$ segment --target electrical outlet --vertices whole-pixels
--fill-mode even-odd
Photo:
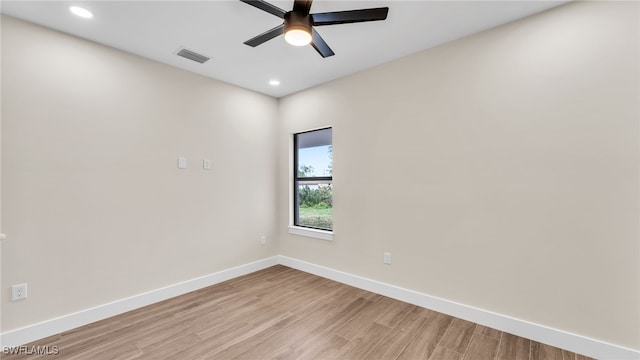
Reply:
[[[384,263],[387,264],[391,264],[391,253],[389,252],[384,252],[383,257]]]
[[[260,238],[260,244],[262,245],[266,245],[267,239],[265,235],[262,235]]]
[[[16,301],[24,299],[28,298],[27,297],[27,284],[26,283],[12,286],[12,301]]]

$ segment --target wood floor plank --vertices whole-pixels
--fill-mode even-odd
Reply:
[[[326,303],[335,297],[337,291],[342,288],[341,284],[327,279],[319,278],[321,281],[313,283],[309,288],[298,288],[293,290],[295,294],[289,298],[284,302],[277,304],[283,309],[297,315],[302,315],[306,313],[313,312],[319,306]]]
[[[158,317],[165,317],[176,312],[178,308],[190,304],[193,300],[198,298],[199,294],[193,292],[191,293],[185,294],[179,297],[165,300],[133,311],[118,315],[106,320],[109,321],[116,321],[120,323],[124,326],[131,325],[143,321],[148,321],[149,318]]]
[[[471,340],[471,338],[475,330],[476,324],[460,319],[455,318],[452,322],[438,345],[451,350],[464,354]]]
[[[529,360],[530,354],[530,348],[531,342],[530,340],[507,333],[503,333],[501,337],[497,355],[495,360]]]
[[[374,322],[362,333],[355,339],[348,342],[340,351],[336,356],[337,359],[349,359],[354,360],[365,359],[370,360],[377,359],[381,359],[380,354],[370,354],[369,352],[371,344],[376,344],[386,336],[392,329],[383,325]]]
[[[463,358],[463,354],[461,354],[455,351],[441,346],[437,346],[432,354],[429,358],[429,360],[462,360]]]
[[[422,327],[418,331],[416,336],[403,351],[398,358],[403,360],[422,359],[428,359],[431,355],[444,335],[454,318],[437,312],[430,312],[426,313],[425,320]]]
[[[297,319],[284,328],[271,334],[266,340],[248,349],[237,357],[239,358],[254,359],[262,359],[269,358],[271,353],[278,353],[278,351],[283,345],[287,345],[293,351],[297,350],[291,345],[298,343],[305,335],[306,330],[308,329],[320,320],[318,317],[314,316],[303,318],[299,318],[294,315],[291,315]],[[317,345],[317,341],[312,344]]]
[[[532,342],[531,347],[531,352],[530,359],[533,360],[543,359],[546,360],[563,360],[563,355],[561,349],[544,344],[537,342]]]
[[[244,323],[229,323],[227,328],[222,329],[213,336],[209,337],[203,339],[199,334],[197,334],[201,341],[197,346],[188,347],[181,351],[182,359],[207,359],[210,354],[214,354],[220,351],[236,341],[246,334],[253,330],[254,326]],[[158,359],[162,359],[165,357],[158,357]]]
[[[283,346],[279,348],[274,352],[268,355],[265,359],[274,360],[295,360],[299,359],[299,355],[295,352],[295,350],[288,346]]]
[[[350,302],[345,306],[337,306],[327,311],[327,317],[316,325],[309,333],[310,337],[317,336],[323,336],[326,334],[334,334],[337,329],[338,329],[348,322],[362,311],[372,304],[372,301],[359,297]]]
[[[498,350],[499,340],[493,337],[483,335],[479,333],[475,333],[472,337],[471,341],[464,354],[463,360],[478,360],[485,359],[490,360],[494,359],[496,355]]]
[[[174,337],[161,342],[154,343],[143,350],[141,348],[141,354],[133,358],[136,360],[152,360],[161,358],[164,359],[183,358],[185,352],[191,348],[195,348],[204,341],[194,333],[190,332],[186,332],[181,334],[176,334]]]
[[[339,336],[351,340],[356,338],[372,325],[382,314],[388,312],[388,309],[395,305],[390,298],[386,298],[373,303],[362,310],[333,333]]]
[[[415,306],[412,310],[412,312],[416,313],[421,316],[427,318],[431,317],[435,314],[437,314],[439,313],[430,309],[423,308],[419,306]]]
[[[135,334],[132,338],[137,346],[144,352],[149,348],[158,343],[169,341],[175,336],[180,336],[187,332],[196,333],[205,332],[213,326],[221,316],[221,307],[214,310],[202,310],[202,312],[193,312],[188,315],[182,314],[180,316],[176,315],[172,320],[161,326],[154,327],[149,330]],[[238,324],[238,322],[232,321],[231,324]]]
[[[220,359],[250,359],[249,357],[241,356],[246,352],[251,351],[255,346],[259,346],[262,342],[266,341],[280,331],[296,320],[295,316],[290,315],[269,326],[262,329],[257,329],[248,333],[242,337],[240,341],[235,342],[219,351],[214,354],[209,354],[209,356],[214,356]]]
[[[176,324],[172,324],[166,327],[159,327],[157,328],[143,337],[138,337],[134,344],[144,353],[151,351],[156,348],[183,336],[186,334],[195,334],[190,328],[190,323],[178,323]]]
[[[388,327],[393,328],[403,319],[406,313],[412,311],[416,306],[386,297],[378,301],[381,302],[385,301],[389,303],[387,305],[380,313],[380,314],[375,321],[380,324]]]
[[[404,316],[386,336],[377,343],[373,344],[366,355],[372,358],[379,356],[383,359],[397,359],[417,335],[419,330],[423,328],[426,318],[419,315],[414,312],[409,311],[404,314]]]
[[[208,330],[203,333],[198,333],[198,335],[202,340],[207,342],[207,348],[209,351],[222,348],[242,338],[242,336],[251,332],[255,327],[247,323],[229,323],[227,326],[213,330]]]
[[[114,344],[118,344],[123,343],[123,349],[132,348],[129,350],[137,349],[134,343],[129,336],[133,334],[143,335],[145,330],[151,329],[158,322],[168,323],[171,319],[173,315],[166,313],[162,314],[154,314],[149,322],[136,322],[135,324],[127,326],[120,326],[117,322],[107,321],[98,323],[90,324],[85,327],[88,329],[86,336],[79,332],[74,331],[62,333],[58,345],[60,350],[60,354],[64,354],[64,359],[70,359],[81,358],[90,354],[90,357],[97,353],[101,353]],[[96,328],[101,328],[102,332],[91,331]]]
[[[336,359],[341,349],[350,341],[336,335],[329,335],[331,336],[321,338],[323,340],[316,341],[309,346],[299,349],[296,355],[296,360],[305,360],[328,359]]]
[[[63,338],[69,341],[75,339],[91,338],[96,337],[100,337],[104,335],[104,333],[121,329],[124,326],[119,322],[121,321],[113,320],[111,321],[99,321],[64,332],[59,335],[59,338]]]
[[[584,360],[588,358],[436,312],[279,265],[250,274],[71,330],[27,345],[58,347],[57,360],[164,360],[168,359],[191,360],[229,359],[252,360],[270,359],[293,360],[339,359],[398,360],[432,359],[437,360],[460,359],[532,360],[541,359]],[[3,360],[49,360],[52,355],[28,355],[24,353],[2,356]]]
[[[74,356],[70,357],[65,357],[65,359],[72,360],[83,360],[96,358],[99,359],[128,360],[134,359],[143,353],[133,344],[114,344],[114,346],[107,346],[90,349]]]
[[[299,319],[293,323],[287,328],[269,339],[269,341],[278,344],[286,344],[299,355],[311,352],[316,351],[319,346],[323,346],[327,339],[332,339],[332,336],[328,335],[336,324],[348,320],[349,314],[362,308],[368,304],[363,298],[362,300],[352,304],[360,304],[357,306],[344,308],[335,303],[331,302],[321,305],[315,311],[304,314],[296,315]],[[327,314],[337,313],[339,317],[344,315],[345,319],[333,318],[328,317]],[[336,312],[340,309],[346,312]]]
[[[477,325],[475,332],[477,334],[478,334],[490,337],[498,340],[501,338],[502,332],[502,331],[488,327],[480,325]]]

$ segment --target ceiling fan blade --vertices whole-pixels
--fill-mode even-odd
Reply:
[[[265,1],[259,0],[240,0],[240,1],[250,5],[281,18],[284,18],[284,16],[286,12],[283,10]]]
[[[311,5],[313,0],[295,0],[294,3],[293,7],[293,11],[299,13],[306,15],[308,15],[310,11]]]
[[[388,7],[381,8],[376,8],[356,10],[333,12],[311,14],[312,22],[313,26],[318,26],[339,24],[363,22],[385,20],[387,17],[388,11]]]
[[[255,47],[284,33],[284,24],[282,24],[269,30],[251,39],[244,42],[244,44]]]
[[[311,44],[316,51],[324,58],[329,57],[335,55],[335,54],[320,35],[315,29],[312,29],[312,40]]]

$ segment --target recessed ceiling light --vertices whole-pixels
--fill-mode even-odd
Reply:
[[[271,86],[276,86],[280,85],[280,81],[273,79],[275,80],[270,80],[269,83]]]
[[[88,10],[84,8],[76,6],[73,6],[69,7],[69,9],[72,13],[80,17],[85,18],[92,18],[93,16],[93,14]]]

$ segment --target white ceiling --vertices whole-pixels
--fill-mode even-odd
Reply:
[[[276,97],[280,97],[481,31],[537,13],[559,5],[567,1],[355,1],[315,0],[311,9],[312,13],[388,6],[390,10],[386,21],[317,27],[318,31],[337,55],[323,59],[311,46],[295,47],[287,44],[281,36],[254,48],[247,46],[243,42],[281,23],[281,19],[237,0],[213,1],[21,1],[3,0],[0,5],[2,13],[91,40],[170,65]],[[199,64],[175,55],[180,46],[211,57],[207,63]],[[94,19],[82,19],[70,13],[69,5],[81,5],[94,13]],[[292,8],[293,0],[271,2],[286,11]],[[281,83],[278,87],[267,84],[270,79],[278,79]]]

